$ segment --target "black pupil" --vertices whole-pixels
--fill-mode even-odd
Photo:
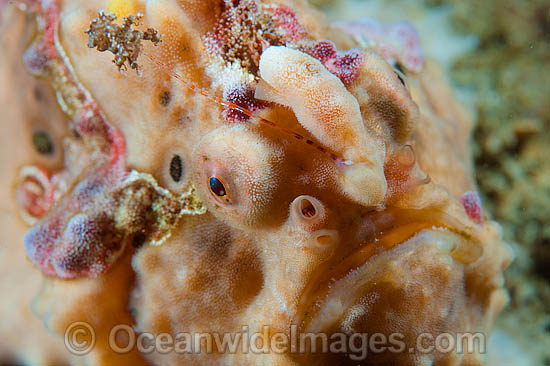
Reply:
[[[50,137],[47,132],[41,131],[39,131],[33,134],[33,143],[35,147],[40,154],[44,154],[44,155],[53,153],[54,149],[53,143]]]
[[[219,179],[215,177],[211,177],[210,180],[210,188],[212,192],[218,196],[222,197],[226,195],[226,191],[224,186]]]
[[[172,159],[170,163],[170,175],[175,182],[179,182],[181,180],[183,171],[183,164],[180,156],[179,155],[175,155]]]
[[[404,69],[402,65],[399,62],[395,64],[395,68],[404,75],[406,74]]]
[[[396,74],[398,78],[402,84],[403,85],[405,86],[405,82],[401,75],[400,74],[396,72]]]

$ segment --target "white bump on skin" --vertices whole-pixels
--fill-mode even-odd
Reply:
[[[255,96],[291,107],[299,121],[315,138],[347,161],[343,168],[342,191],[356,201],[369,206],[378,205],[384,198],[387,188],[383,168],[385,150],[376,137],[369,134],[364,125],[357,100],[346,88],[339,78],[332,74],[316,59],[302,52],[285,47],[271,46],[261,54],[259,69],[262,80]]]

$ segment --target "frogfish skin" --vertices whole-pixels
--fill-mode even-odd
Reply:
[[[0,94],[7,107],[2,126],[2,239],[10,250],[0,251],[0,290],[9,292],[17,272],[21,286],[12,299],[0,301],[1,310],[16,302],[26,310],[12,321],[37,335],[0,348],[0,359],[20,359],[29,364],[65,363],[99,365],[264,365],[482,365],[485,356],[480,347],[467,352],[419,347],[419,336],[481,334],[488,338],[495,318],[507,301],[502,275],[513,255],[502,239],[499,225],[488,217],[477,194],[469,148],[473,116],[456,99],[435,62],[425,57],[416,33],[409,23],[384,24],[371,20],[331,23],[301,0],[27,0],[0,3],[1,84],[28,92]],[[115,352],[112,327],[129,324],[137,335],[153,334],[261,334],[269,346],[282,338],[288,341],[274,351],[253,352],[243,346],[229,352],[216,342],[210,352],[193,349]],[[84,356],[71,355],[62,344],[68,325],[84,321],[95,330],[95,346]],[[395,342],[378,352],[365,352],[372,344],[357,343],[373,333]],[[290,344],[296,334],[321,335],[311,342]],[[341,339],[355,339],[341,347]]]

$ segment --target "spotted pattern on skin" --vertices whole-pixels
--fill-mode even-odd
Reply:
[[[254,97],[254,90],[252,87],[245,85],[239,85],[224,92],[224,100],[228,101],[253,113],[265,108],[266,104]],[[250,116],[232,108],[228,107],[224,109],[223,114],[224,119],[229,122],[241,122],[249,120]]]
[[[287,6],[283,5],[276,5],[267,8],[271,10],[273,19],[275,23],[275,27],[283,30],[286,37],[293,41],[298,41],[306,39],[308,35],[307,32],[299,22],[294,11]]]
[[[483,215],[482,204],[481,199],[477,191],[472,191],[466,192],[459,198],[465,210],[468,215],[473,221],[479,225],[483,224]]]
[[[351,49],[345,52],[338,51],[334,42],[326,40],[322,40],[317,42],[311,47],[308,48],[304,51],[319,59],[330,72],[339,77],[342,82],[346,85],[350,84],[358,77],[362,63],[364,62],[364,54],[357,49]]]
[[[25,54],[24,63],[31,73],[50,78],[64,81],[59,93],[65,102],[64,110],[72,119],[72,125],[80,152],[92,151],[93,160],[86,166],[80,167],[81,172],[73,172],[74,168],[56,172],[47,172],[34,167],[34,175],[21,180],[16,190],[23,215],[30,222],[39,221],[25,234],[24,243],[28,257],[44,274],[67,279],[85,276],[96,276],[106,272],[123,253],[127,241],[137,234],[146,234],[152,243],[161,242],[183,214],[203,214],[205,209],[199,201],[188,198],[194,196],[193,190],[178,198],[159,188],[153,179],[145,177],[134,179],[127,168],[125,159],[126,149],[123,135],[105,120],[100,108],[61,60],[55,41],[55,34],[59,21],[56,2],[52,1],[40,14],[47,24],[44,31]],[[61,185],[75,186],[67,192],[61,192]],[[31,186],[31,177],[37,182]],[[197,208],[191,210],[190,202]],[[60,196],[54,204],[54,196]]]

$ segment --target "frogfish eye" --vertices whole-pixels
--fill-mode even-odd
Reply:
[[[209,185],[211,192],[215,194],[217,196],[222,198],[227,202],[229,202],[229,198],[227,196],[227,190],[221,180],[214,176],[209,178]]]

